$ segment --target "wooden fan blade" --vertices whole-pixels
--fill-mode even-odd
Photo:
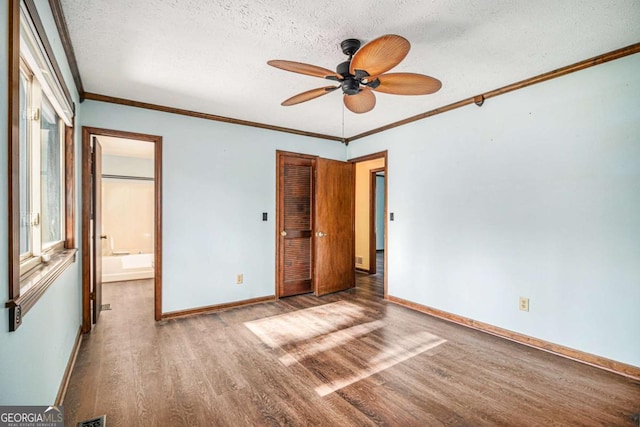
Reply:
[[[422,95],[435,93],[441,88],[442,84],[439,80],[425,75],[414,73],[387,73],[379,76],[380,85],[373,90],[380,92],[401,95]]]
[[[281,103],[282,106],[289,106],[294,105],[322,96],[335,90],[341,86],[328,86],[314,89],[295,95]]]
[[[346,107],[351,111],[358,114],[365,113],[371,111],[375,107],[376,101],[375,95],[370,89],[365,89],[354,95],[346,95],[345,93],[343,100]]]
[[[307,75],[316,77],[325,78],[329,77],[341,80],[344,78],[333,71],[320,67],[308,64],[291,61],[281,60],[270,60],[266,63],[272,66],[278,68],[288,71]]]
[[[397,35],[385,35],[371,41],[355,53],[350,64],[350,73],[356,76],[356,70],[366,71],[371,76],[379,75],[389,70],[399,64],[405,57],[410,49],[410,45],[409,41],[402,37]]]

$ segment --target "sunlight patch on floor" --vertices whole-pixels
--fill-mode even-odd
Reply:
[[[370,366],[354,375],[336,380],[328,384],[323,384],[315,388],[316,393],[321,396],[325,396],[336,391],[394,366],[398,364],[436,347],[447,341],[429,333],[425,332],[410,337],[410,341],[418,341],[422,340],[422,343],[408,350],[400,346],[392,346],[386,349],[377,357],[370,360]]]
[[[325,396],[437,347],[447,341],[427,331],[414,331],[403,329],[403,332],[392,330],[385,330],[385,324],[378,314],[356,304],[344,300],[323,305],[247,322],[243,324],[272,349],[280,348],[284,353],[279,359],[284,366],[312,363],[313,367],[310,371],[322,384],[314,388],[318,395]]]
[[[288,351],[284,356],[280,357],[280,361],[287,367],[306,358],[311,357],[322,352],[328,351],[336,347],[346,344],[352,340],[367,334],[384,326],[383,321],[378,321],[369,322],[334,332],[318,338],[314,341],[309,343],[303,343]]]
[[[266,344],[273,348],[281,347],[287,344],[293,343],[334,332],[362,320],[366,310],[361,306],[345,301],[331,303],[247,322],[244,325],[249,329]]]

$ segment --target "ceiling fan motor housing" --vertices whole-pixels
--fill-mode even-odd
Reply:
[[[342,89],[344,94],[349,95],[354,95],[360,92],[360,82],[351,76],[349,76],[344,79],[341,84]]]
[[[351,61],[349,60],[339,64],[336,69],[337,74],[339,74],[345,78],[351,76],[350,72],[349,71]]]
[[[339,64],[336,69],[337,74],[339,74],[344,77],[340,84],[344,94],[349,95],[354,95],[360,92],[360,81],[350,74],[349,70],[351,61],[346,61]]]

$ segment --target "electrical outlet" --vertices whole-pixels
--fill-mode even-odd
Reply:
[[[238,274],[236,278],[236,284],[243,284],[243,274]]]
[[[524,297],[519,297],[519,309],[523,311],[529,311],[529,299]]]

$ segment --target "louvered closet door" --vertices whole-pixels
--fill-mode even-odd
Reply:
[[[278,276],[279,296],[287,296],[310,292],[313,290],[313,241],[312,237],[313,223],[313,189],[314,159],[294,156],[280,155],[279,160],[279,190],[278,201],[281,214],[278,222],[279,254],[279,272]]]

